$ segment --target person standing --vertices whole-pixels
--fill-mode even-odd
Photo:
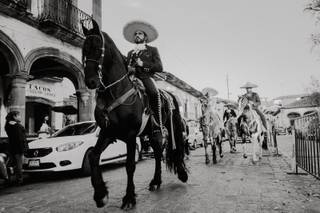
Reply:
[[[44,118],[43,124],[42,124],[38,133],[39,138],[46,138],[50,136],[51,134],[51,129],[48,123],[49,123],[49,118],[50,117],[46,116]]]
[[[134,49],[128,52],[127,60],[128,68],[129,72],[134,74],[136,77],[142,81],[146,89],[146,92],[150,100],[150,105],[156,121],[159,124],[161,114],[160,110],[161,110],[160,106],[159,93],[153,78],[155,73],[163,71],[162,63],[157,48],[146,44],[157,39],[158,35],[157,30],[153,26],[148,23],[141,21],[132,21],[125,26],[123,30],[123,34],[126,40],[130,42],[135,44]]]
[[[21,122],[21,116],[19,112],[17,111],[10,111],[6,117],[5,131],[6,131],[9,141],[9,151],[11,155],[14,159],[16,166],[16,175],[18,184],[22,184],[23,182],[22,168],[23,160],[23,153],[26,151],[27,147],[26,132],[24,127],[20,124]]]

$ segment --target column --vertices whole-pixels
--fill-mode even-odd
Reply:
[[[102,27],[102,4],[101,0],[92,0],[92,12],[93,18],[98,24],[101,29]]]
[[[77,94],[78,102],[78,121],[84,121],[93,120],[93,110],[92,97],[93,99],[91,92],[86,89],[80,89],[75,93]]]
[[[19,111],[21,116],[21,124],[24,125],[25,125],[25,111],[26,101],[25,90],[26,82],[28,78],[28,74],[26,73],[21,72],[21,73],[10,75],[10,76],[12,79],[11,87],[11,91],[9,97],[9,111]]]

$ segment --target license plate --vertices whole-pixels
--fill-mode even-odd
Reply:
[[[39,167],[40,165],[40,160],[29,160],[29,164],[28,162],[29,167]]]

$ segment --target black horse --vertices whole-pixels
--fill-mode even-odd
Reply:
[[[127,157],[126,161],[127,183],[126,195],[123,198],[121,208],[132,208],[136,203],[135,188],[133,178],[136,166],[135,164],[136,138],[142,128],[143,117],[146,113],[146,101],[128,76],[126,61],[110,37],[105,33],[100,31],[99,27],[93,19],[92,22],[93,28],[89,30],[83,26],[83,31],[86,37],[83,47],[83,61],[85,77],[85,83],[89,89],[96,89],[96,99],[95,118],[101,129],[97,142],[93,150],[89,155],[91,170],[91,180],[94,190],[94,197],[97,207],[103,207],[108,199],[108,191],[105,183],[104,183],[99,165],[99,159],[102,152],[112,143],[117,139],[124,141],[127,146]],[[181,122],[181,117],[179,111],[178,102],[172,94],[164,95],[169,93],[162,92],[161,98],[162,104],[162,121],[168,132],[167,142],[163,144],[161,131],[157,131],[154,119],[149,118],[142,134],[149,134],[155,158],[155,171],[154,176],[149,185],[149,190],[154,190],[159,188],[161,184],[161,160],[164,147],[166,148],[166,164],[168,169],[178,175],[178,177],[182,182],[186,182],[188,178],[187,170],[184,161],[184,146]]]

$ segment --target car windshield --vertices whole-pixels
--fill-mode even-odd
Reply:
[[[95,122],[90,122],[88,123],[84,123],[71,125],[67,126],[54,134],[52,137],[59,137],[70,136],[83,135],[92,133],[96,130],[97,126]]]

